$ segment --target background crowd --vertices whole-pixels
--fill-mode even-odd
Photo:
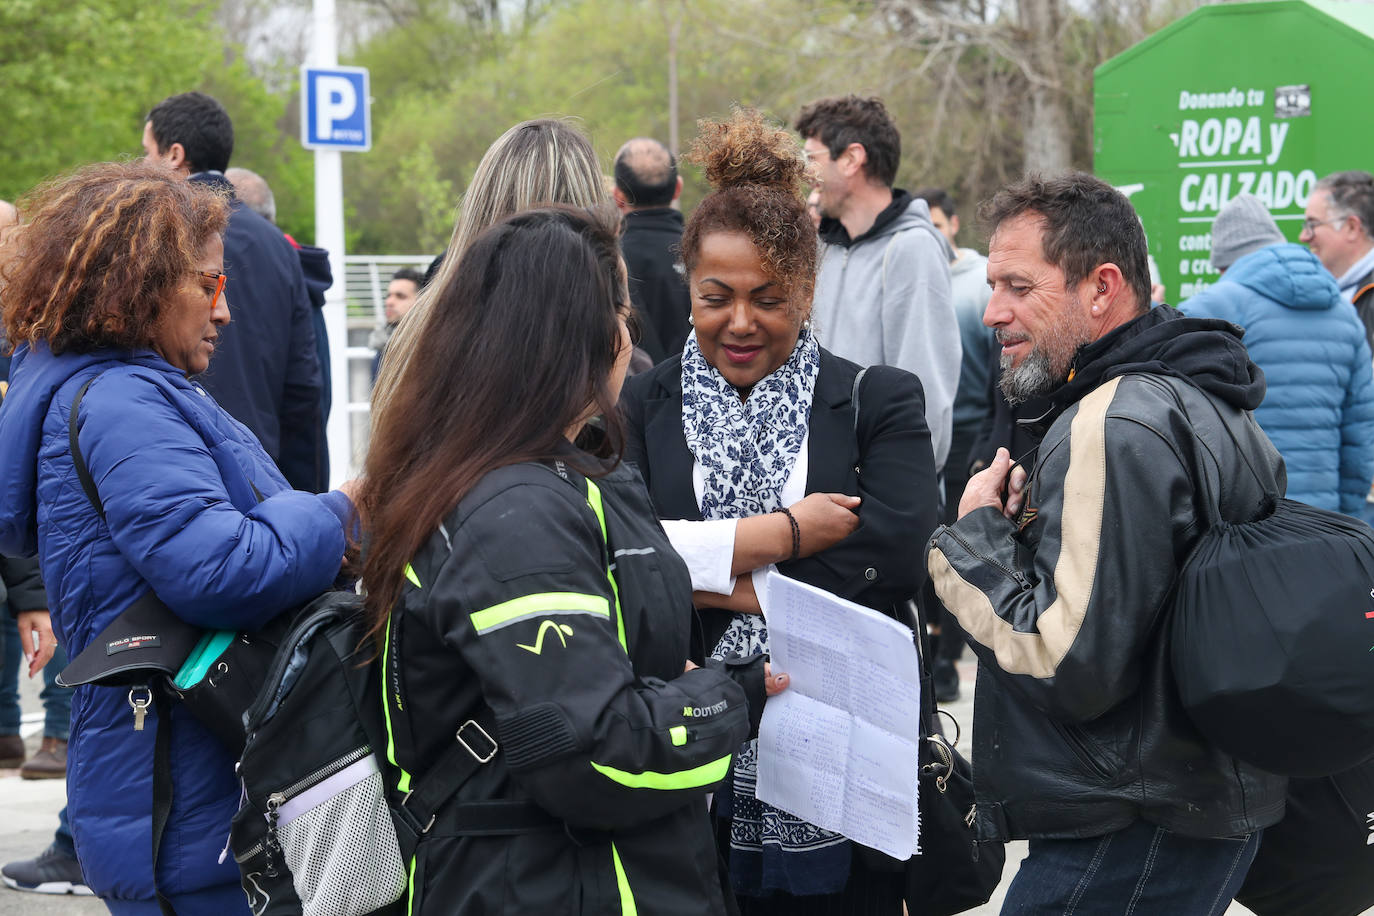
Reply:
[[[1162,602],[1170,567],[1190,519],[1063,534],[1080,490],[1053,488],[1095,440],[1078,419],[1124,364],[1188,376],[1238,418],[1254,411],[1253,452],[1295,499],[1365,518],[1374,474],[1374,177],[1355,171],[1324,177],[1308,200],[1302,245],[1288,244],[1259,200],[1242,194],[1223,206],[1211,233],[1220,282],[1174,311],[1150,279],[1142,227],[1123,196],[1081,173],[1004,188],[989,208],[993,260],[958,244],[961,209],[946,189],[897,187],[902,135],[881,99],[846,96],[812,101],[784,128],[747,109],[701,125],[690,155],[711,189],[684,219],[678,161],[659,139],[629,138],[604,170],[586,136],[558,118],[519,122],[488,147],[460,204],[450,241],[427,272],[397,271],[377,330],[372,439],[363,478],[326,493],[327,346],[318,312],[329,280],[325,255],[281,232],[262,176],[230,168],[235,128],[213,97],[187,92],[147,113],[143,161],[94,165],[38,186],[0,237],[0,304],[13,357],[0,424],[0,539],[10,614],[0,695],[0,763],[23,759],[14,687],[23,654],[33,674],[59,645],[75,656],[147,591],[191,623],[251,630],[345,576],[361,573],[375,645],[404,676],[388,715],[406,723],[387,758],[400,774],[423,772],[461,722],[491,712],[504,754],[469,787],[470,800],[514,805],[496,840],[453,819],[429,845],[410,899],[414,912],[548,912],[579,887],[583,912],[902,913],[901,866],[755,799],[758,720],[766,697],[786,688],[786,672],[768,672],[763,575],[774,569],[930,632],[934,699],[955,698],[966,627],[984,668],[1005,672],[1013,687],[980,686],[980,840],[1036,840],[1007,913],[1088,891],[1054,886],[1054,871],[1106,860],[1090,898],[1116,902],[1140,862],[1165,856],[1194,886],[1159,890],[1219,913],[1237,892],[1263,832],[1282,816],[1285,783],[1196,745],[1172,714],[1138,715],[1150,745],[1139,773],[1113,754],[1132,724],[1107,715],[1167,693],[1158,671],[1126,678],[1153,650],[1098,605],[1131,594],[1145,616]],[[51,849],[2,870],[10,887],[51,892],[94,890],[114,912],[244,912],[237,863],[219,853],[239,796],[231,755],[189,715],[134,709],[122,690],[47,688],[44,744],[23,775],[68,777],[70,802]],[[160,845],[147,807],[156,750],[143,716],[171,727],[176,791]],[[1071,596],[1068,645],[1029,650],[1024,636],[1056,627]],[[1037,778],[1022,778],[1000,749],[1004,740],[1035,756]],[[1119,837],[1114,859],[1067,839]],[[1020,504],[1032,466],[1043,518]],[[683,708],[723,710],[709,722],[681,722]],[[1154,474],[1160,492],[1159,509],[1183,483]],[[979,579],[988,562],[1008,573],[998,587]],[[1011,639],[994,619],[1024,618]],[[1205,790],[1207,804],[1173,800]]]

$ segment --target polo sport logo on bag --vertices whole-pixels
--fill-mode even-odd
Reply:
[[[546,633],[552,631],[558,638],[563,647],[567,647],[566,636],[572,636],[574,631],[571,626],[564,624],[559,624],[551,620],[544,620],[539,628],[536,640],[534,645],[517,644],[518,647],[537,655],[542,654],[542,646]]]

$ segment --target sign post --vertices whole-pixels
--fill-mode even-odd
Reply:
[[[332,394],[327,430],[332,487],[352,476],[355,457],[350,446],[349,380],[345,272],[345,241],[342,184],[341,151],[367,151],[371,140],[369,83],[366,69],[337,66],[337,43],[334,0],[313,0],[313,29],[310,62],[301,72],[301,134],[304,147],[315,150],[315,244],[327,250],[334,283],[326,293],[324,316],[330,343]]]

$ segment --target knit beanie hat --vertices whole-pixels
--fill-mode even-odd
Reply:
[[[1265,247],[1286,241],[1266,206],[1253,194],[1243,193],[1229,200],[1221,209],[1213,223],[1211,242],[1211,264],[1219,271],[1228,268],[1239,258]]]

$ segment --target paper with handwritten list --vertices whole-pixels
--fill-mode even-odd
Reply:
[[[768,574],[764,604],[773,669],[790,675],[790,687],[767,702],[759,731],[757,797],[770,805],[902,860],[919,851],[920,822],[917,789],[917,750],[920,739],[919,664],[911,630],[884,615],[772,571]]]

